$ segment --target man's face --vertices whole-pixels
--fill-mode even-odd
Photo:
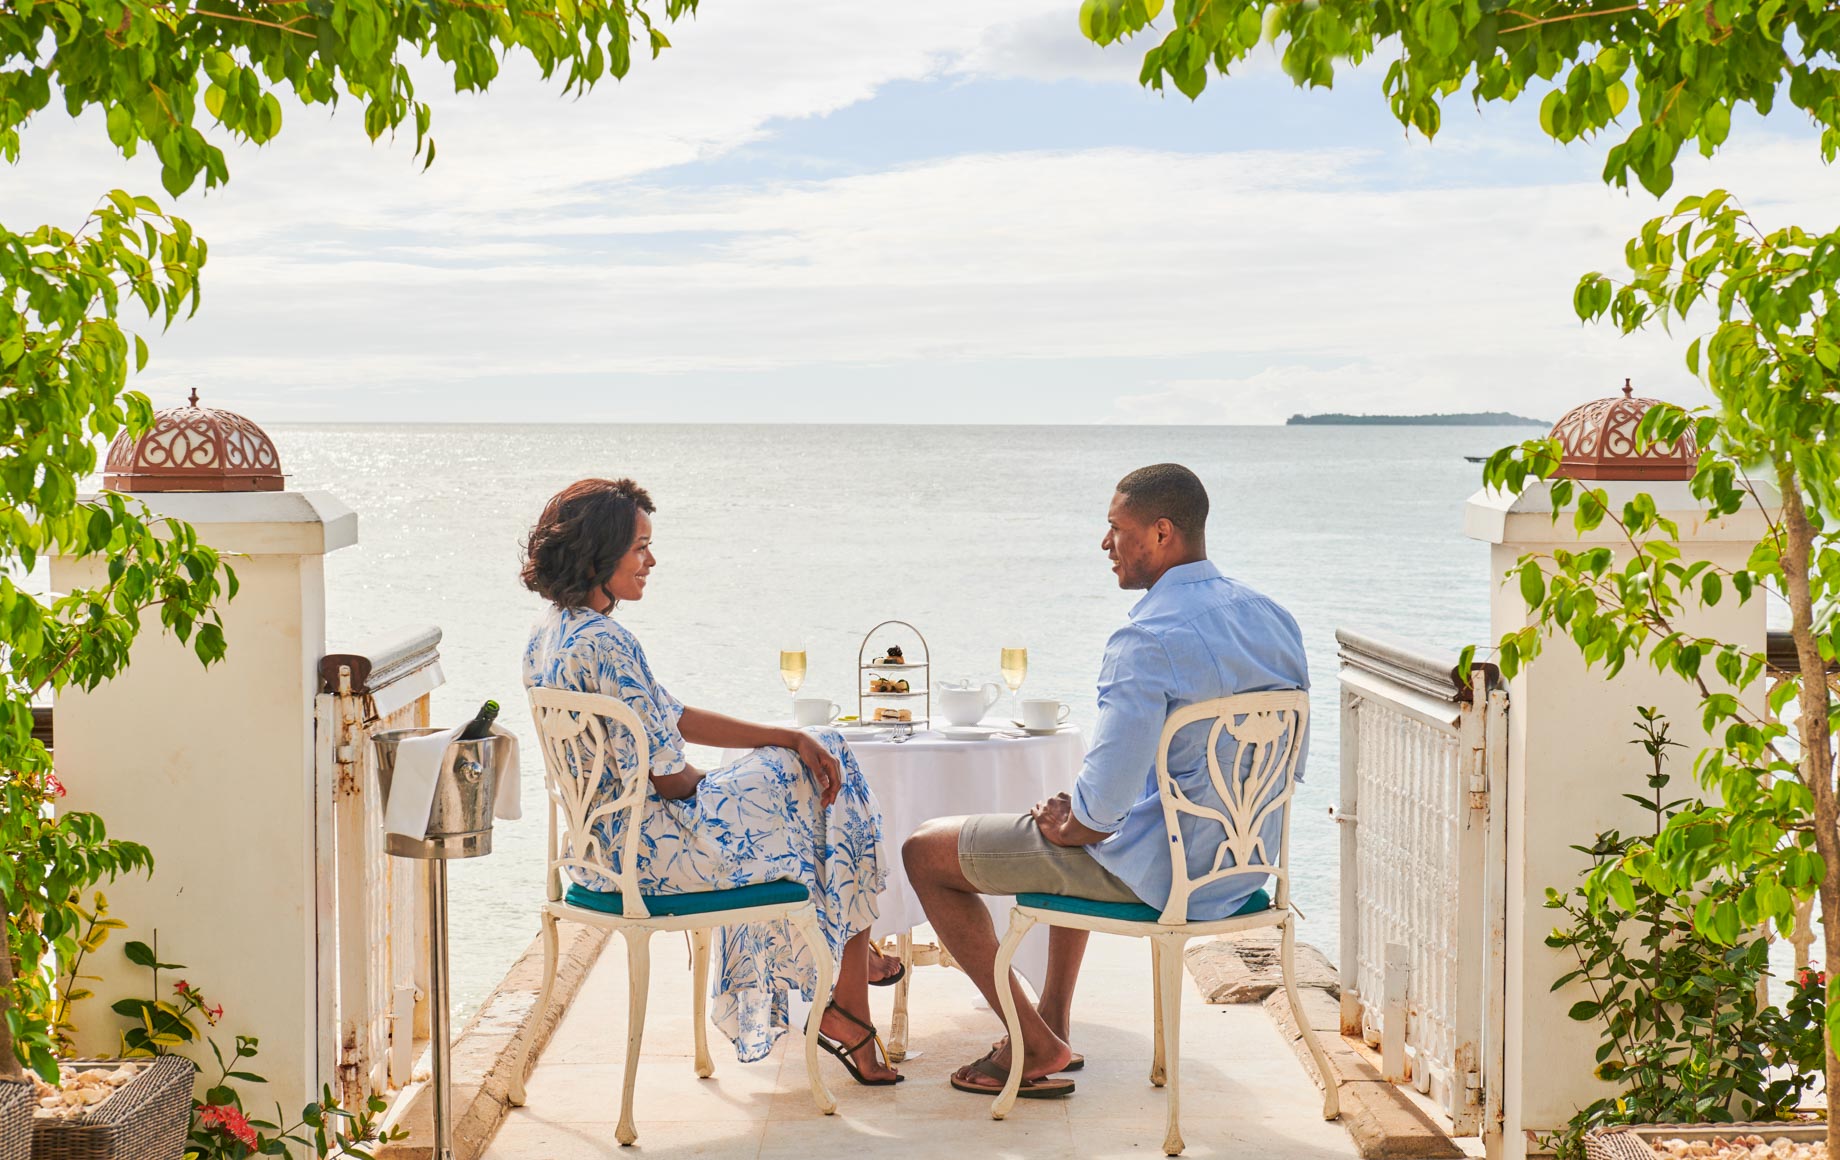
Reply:
[[[1146,521],[1128,507],[1126,497],[1120,493],[1115,493],[1108,508],[1108,531],[1101,544],[1110,559],[1120,587],[1127,590],[1146,589],[1151,586],[1151,578],[1158,574],[1157,562],[1159,553],[1167,539],[1167,534],[1159,531],[1158,524],[1165,521]]]

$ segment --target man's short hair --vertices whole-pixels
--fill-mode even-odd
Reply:
[[[1208,496],[1199,478],[1189,468],[1173,463],[1161,463],[1138,469],[1125,476],[1117,485],[1116,491],[1125,497],[1127,509],[1149,522],[1165,517],[1185,538],[1194,539],[1204,532],[1209,509]]]

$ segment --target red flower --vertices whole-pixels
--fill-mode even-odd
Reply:
[[[60,799],[66,796],[67,790],[53,772],[47,770],[44,775],[44,789],[53,796]]]
[[[215,1025],[219,1022],[224,1012],[224,1007],[220,1004],[213,1007],[201,1007],[202,1010],[210,1024]]]
[[[1827,981],[1826,972],[1814,970],[1812,966],[1797,971],[1796,982],[1800,987],[1807,988],[1814,985],[1825,986]]]
[[[207,1130],[217,1130],[233,1137],[248,1147],[255,1148],[258,1144],[258,1137],[242,1112],[234,1107],[226,1105],[205,1105],[199,1111],[201,1123]]]
[[[174,990],[181,994],[188,994],[190,990],[189,983],[184,979],[177,981],[174,985]]]

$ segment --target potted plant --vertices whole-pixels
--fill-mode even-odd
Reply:
[[[1756,929],[1726,943],[1710,938],[1694,927],[1697,910],[1753,887],[1746,874],[1710,876],[1691,893],[1673,891],[1637,875],[1611,889],[1602,884],[1606,870],[1648,855],[1675,817],[1700,805],[1692,798],[1670,798],[1666,764],[1672,742],[1667,719],[1652,708],[1638,708],[1637,739],[1653,763],[1643,792],[1625,795],[1649,814],[1646,833],[1599,833],[1591,845],[1573,847],[1592,859],[1583,883],[1568,892],[1548,889],[1546,906],[1564,916],[1545,942],[1571,955],[1577,965],[1554,981],[1552,989],[1583,987],[1589,994],[1572,1005],[1570,1018],[1600,1027],[1596,1074],[1615,1088],[1575,1113],[1567,1127],[1543,1143],[1563,1160],[1655,1160],[1650,1139],[1692,1138],[1695,1142],[1759,1134],[1766,1138],[1824,1139],[1825,1125],[1813,1120],[1793,1125],[1801,1099],[1817,1085],[1825,1060],[1826,977],[1810,969],[1789,983],[1786,1003],[1779,1007],[1768,1002],[1769,939]]]

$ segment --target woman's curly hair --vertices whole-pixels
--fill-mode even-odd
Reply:
[[[648,493],[631,479],[606,480],[590,478],[573,483],[550,499],[525,543],[521,579],[525,587],[564,609],[588,608],[590,598],[604,587],[635,540],[638,510],[651,514],[656,510]]]

